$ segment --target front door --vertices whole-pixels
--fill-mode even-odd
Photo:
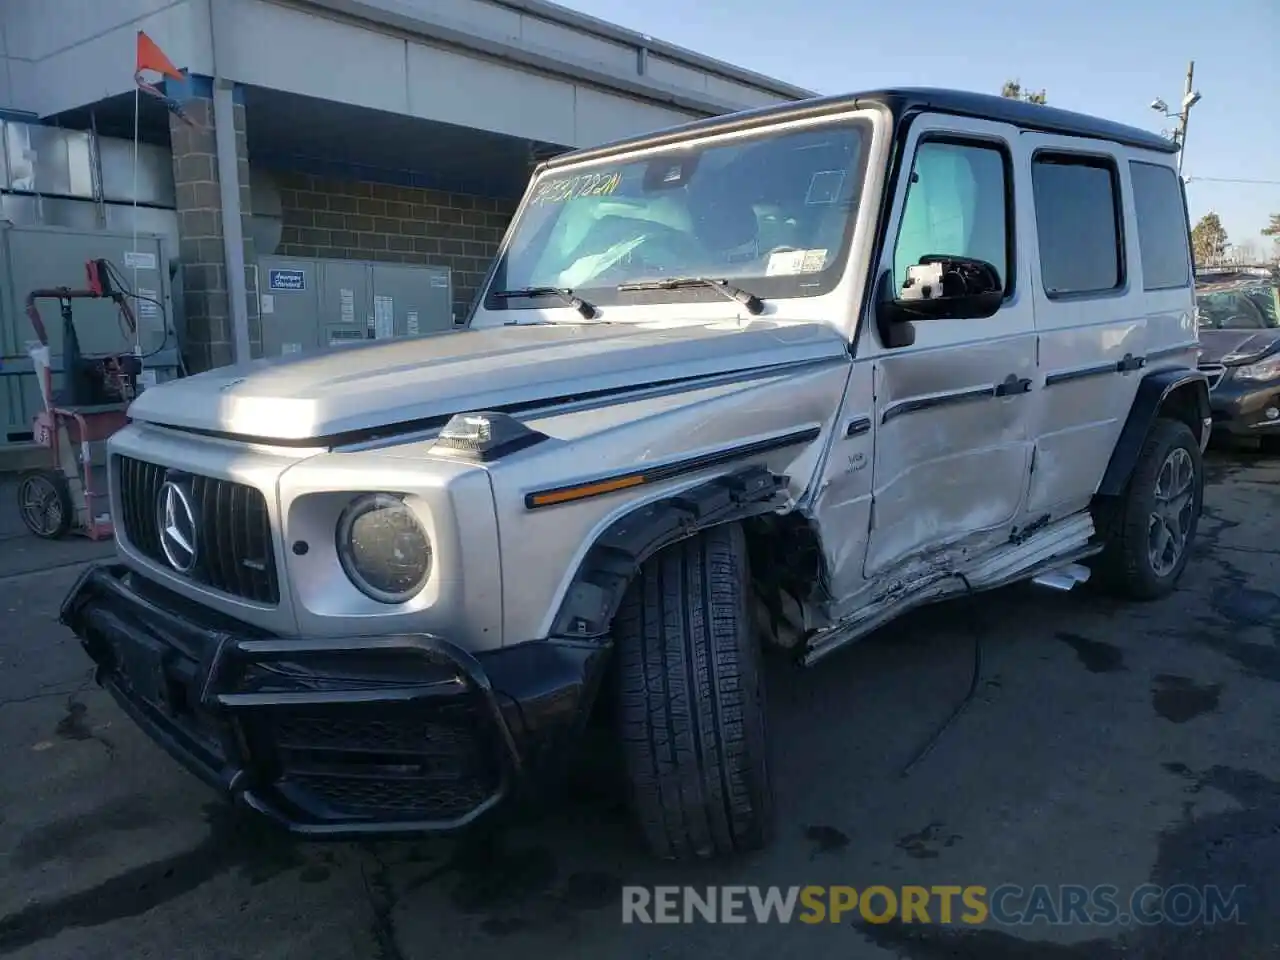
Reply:
[[[925,115],[914,123],[906,148],[912,175],[900,178],[877,276],[891,270],[894,290],[900,289],[908,267],[929,254],[977,257],[998,267],[1007,294],[1000,310],[989,318],[918,321],[913,345],[891,348],[882,344],[872,316],[862,324],[857,363],[872,365],[874,449],[871,522],[863,573],[866,581],[909,583],[933,572],[957,571],[1008,539],[1023,507],[1032,463],[1031,411],[1036,362],[1034,317],[1025,264],[1018,254],[1017,199],[1026,191],[1017,174],[1018,134],[1009,126],[960,118]]]

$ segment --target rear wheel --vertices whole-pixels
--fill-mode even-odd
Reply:
[[[27,471],[21,476],[18,487],[18,501],[20,514],[24,524],[32,534],[45,539],[60,539],[70,531],[74,516],[74,508],[67,479],[61,472],[51,469],[43,468]]]
[[[772,798],[766,759],[766,733],[760,651],[750,626],[747,548],[741,527],[732,525],[712,529],[668,548],[647,561],[630,586],[614,623],[618,649],[619,719],[631,804],[653,854],[665,859],[707,858],[758,848],[768,843],[772,825]]]
[[[1107,506],[1103,534],[1105,545],[1099,564],[1102,582],[1115,592],[1131,599],[1150,600],[1166,596],[1174,589],[1187,564],[1202,507],[1204,470],[1199,444],[1189,427],[1180,421],[1158,418],[1147,438],[1127,488],[1119,498]]]

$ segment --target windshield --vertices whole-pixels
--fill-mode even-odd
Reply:
[[[1269,329],[1280,328],[1280,317],[1277,312],[1275,293],[1265,286],[1204,292],[1197,295],[1198,326],[1205,329]]]
[[[685,285],[666,290],[620,291],[618,285],[665,279],[700,277],[726,280],[760,298],[810,296],[830,291],[837,282],[858,202],[870,126],[862,120],[795,130],[775,130],[713,145],[684,144],[628,162],[609,160],[551,171],[535,182],[493,276],[484,305],[489,310],[535,306],[533,297],[510,296],[512,292],[543,290],[536,305],[562,306],[564,300],[543,302],[547,288],[566,290],[594,304],[724,299],[706,285]]]

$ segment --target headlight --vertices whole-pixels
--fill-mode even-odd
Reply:
[[[1241,380],[1264,381],[1280,378],[1280,353],[1255,363],[1235,368],[1234,377]]]
[[[345,574],[362,593],[379,602],[390,604],[402,603],[414,597],[424,586],[432,570],[433,552],[428,535],[413,513],[397,496],[379,493],[360,496],[346,507],[339,519],[336,532],[337,552]]]

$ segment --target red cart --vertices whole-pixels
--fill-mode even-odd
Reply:
[[[136,332],[136,319],[125,295],[111,283],[108,263],[100,260],[87,263],[87,289],[55,288],[31,291],[26,301],[28,315],[39,342],[31,351],[44,407],[33,420],[34,440],[49,451],[50,464],[23,473],[18,486],[19,511],[29,532],[46,539],[58,539],[74,531],[97,541],[113,536],[106,480],[105,441],[128,422],[127,409],[136,393],[142,360],[134,353],[91,356],[82,355],[71,312],[74,299],[112,299],[130,336]],[[53,299],[59,303],[63,325],[63,388],[54,391],[47,331],[37,308],[37,301]]]

